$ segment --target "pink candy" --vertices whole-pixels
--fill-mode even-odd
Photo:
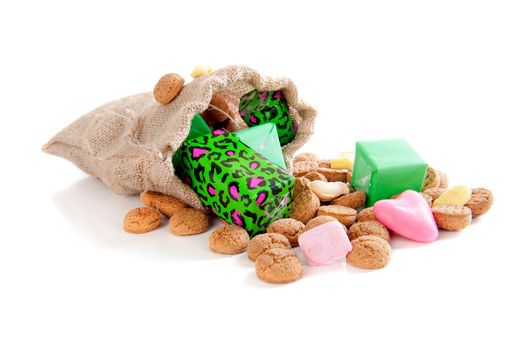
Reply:
[[[301,249],[307,260],[308,264],[314,266],[327,265],[344,258],[349,251],[351,251],[352,247],[347,235],[346,231],[340,222],[328,222],[305,232],[299,236],[298,242]]]
[[[431,209],[423,197],[419,193],[409,190],[402,193],[397,199],[381,200],[374,205],[373,211],[378,221],[396,233],[406,238],[419,242],[431,242],[437,239],[438,235],[438,229],[432,213]]]

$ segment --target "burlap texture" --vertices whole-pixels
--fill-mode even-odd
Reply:
[[[177,98],[166,106],[157,103],[150,92],[139,94],[108,103],[84,115],[62,130],[42,147],[45,152],[68,159],[85,172],[100,179],[115,192],[121,194],[136,194],[146,190],[156,191],[177,197],[196,209],[204,209],[196,194],[175,175],[171,159],[172,153],[177,150],[188,134],[193,116],[204,111],[208,106],[214,92],[218,92],[228,97],[236,111],[240,96],[253,88],[260,90],[281,90],[289,105],[292,115],[298,126],[297,134],[294,140],[282,148],[288,167],[293,154],[312,136],[316,114],[315,109],[298,98],[296,87],[290,79],[261,76],[254,70],[244,66],[229,66],[187,83]]]

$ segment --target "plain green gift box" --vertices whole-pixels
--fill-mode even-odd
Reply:
[[[367,195],[367,207],[371,206],[379,200],[390,198],[406,190],[412,190],[420,192],[423,184],[428,166],[424,161],[408,143],[403,139],[393,139],[389,140],[356,142],[355,158],[352,176],[352,185],[354,189],[364,191]]]

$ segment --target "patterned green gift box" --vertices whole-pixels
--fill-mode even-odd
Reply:
[[[282,169],[271,161],[265,158],[239,140],[236,136],[229,134],[223,130],[216,130],[212,133],[185,141],[181,148],[181,161],[177,167],[177,175],[196,192],[204,206],[211,209],[216,215],[229,223],[244,227],[251,236],[265,231],[267,226],[274,220],[289,216],[293,187],[295,179]]]
[[[261,155],[274,163],[286,171],[287,169],[277,132],[277,129],[274,123],[268,123],[240,130],[233,133],[238,139]]]
[[[196,114],[192,119],[190,128],[188,136],[185,140],[189,140],[203,135],[209,134],[212,130],[208,126],[200,114]],[[178,149],[172,156],[172,162],[175,169],[179,163],[181,159],[181,149]]]
[[[285,145],[293,140],[295,136],[295,127],[292,119],[290,115],[288,104],[283,96],[281,91],[265,91],[251,90],[240,98],[239,111],[241,116],[248,126],[253,126],[268,123],[272,123],[276,124],[278,135],[281,145]]]

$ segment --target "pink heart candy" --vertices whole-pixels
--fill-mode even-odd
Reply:
[[[388,228],[398,234],[406,238],[419,242],[427,243],[436,240],[438,236],[438,229],[432,213],[431,209],[423,197],[418,193],[411,190],[407,190],[401,194],[398,198],[378,201],[373,207],[374,214],[379,221]]]
[[[342,224],[338,222],[328,222],[306,231],[299,236],[298,241],[299,245],[305,256],[308,264],[314,266],[327,265],[344,258],[348,252],[353,248],[348,238],[347,233]]]

